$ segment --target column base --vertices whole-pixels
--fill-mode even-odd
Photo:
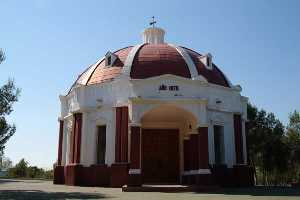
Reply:
[[[128,176],[129,164],[127,163],[115,163],[111,165],[110,170],[110,186],[113,187],[122,187],[122,186],[127,184],[128,182]]]
[[[128,186],[141,186],[142,184],[142,180],[141,169],[129,169],[128,182]]]
[[[233,170],[232,168],[228,168],[227,165],[223,164],[221,165],[213,165],[212,168],[212,173],[216,184],[222,186],[235,186],[235,179],[233,174]]]
[[[63,184],[65,183],[64,170],[64,166],[60,165],[58,165],[54,167],[53,172],[53,184]]]
[[[211,173],[210,170],[211,169],[200,169],[196,170],[192,170],[184,172],[184,173],[182,177],[182,182],[183,184],[194,185],[213,185],[214,183],[214,178]]]
[[[65,180],[65,184],[67,185],[78,186],[82,185],[81,183],[83,171],[83,166],[79,164],[72,164],[65,166],[64,170]]]
[[[253,186],[254,184],[254,169],[248,165],[237,165],[233,166],[233,174],[235,178],[235,182],[236,186]]]
[[[84,167],[84,172],[83,177],[82,184],[86,186],[100,186],[105,187],[109,186],[110,176],[110,171],[106,164],[103,164],[99,165],[92,165],[89,167]]]

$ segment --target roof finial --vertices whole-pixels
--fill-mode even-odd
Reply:
[[[158,23],[154,20],[154,16],[152,16],[152,22],[149,23],[151,27],[152,26],[154,29],[155,23]]]

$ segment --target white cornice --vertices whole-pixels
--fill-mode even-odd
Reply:
[[[134,83],[135,82],[143,82],[147,83],[148,82],[150,83],[157,82],[157,80],[173,79],[176,80],[188,83],[200,85],[205,87],[209,87],[226,90],[229,91],[234,91],[239,92],[241,91],[237,88],[233,87],[234,88],[226,87],[219,85],[211,83],[206,82],[200,79],[201,80],[194,79],[196,80],[192,80],[192,79],[179,76],[178,76],[171,74],[163,74],[163,75],[152,77],[151,77],[144,79],[130,79],[130,81]]]
[[[205,104],[205,106],[208,102],[208,100],[207,99],[199,98],[144,98],[136,97],[132,97],[128,99],[133,103],[142,103],[140,104],[149,103],[156,104],[173,103],[188,103],[201,104]]]

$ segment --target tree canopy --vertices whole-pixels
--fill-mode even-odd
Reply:
[[[15,125],[13,124],[9,124],[7,121],[7,117],[13,110],[13,105],[18,99],[20,93],[20,89],[16,88],[16,87],[13,80],[9,79],[6,84],[5,84],[1,87],[0,88],[0,156],[2,156],[5,145],[9,138],[15,133],[16,129]],[[0,63],[4,61],[6,59],[2,50],[0,50]]]
[[[0,49],[0,65],[5,59],[5,55],[2,49]]]
[[[275,184],[286,184],[290,182],[295,182],[300,181],[300,115],[298,111],[291,113],[289,117],[289,125],[286,127],[277,119],[273,113],[267,113],[264,109],[258,110],[254,105],[248,104],[248,133],[247,137],[248,141],[248,151],[250,159],[250,163],[256,170],[256,182],[266,185]]]

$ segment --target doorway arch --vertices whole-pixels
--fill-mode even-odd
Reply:
[[[151,109],[144,114],[141,119],[142,133],[141,148],[141,161],[143,178],[144,182],[172,183],[179,182],[184,169],[184,160],[183,141],[185,137],[189,137],[189,135],[196,131],[198,120],[192,113],[178,106],[170,104],[162,104]]]

